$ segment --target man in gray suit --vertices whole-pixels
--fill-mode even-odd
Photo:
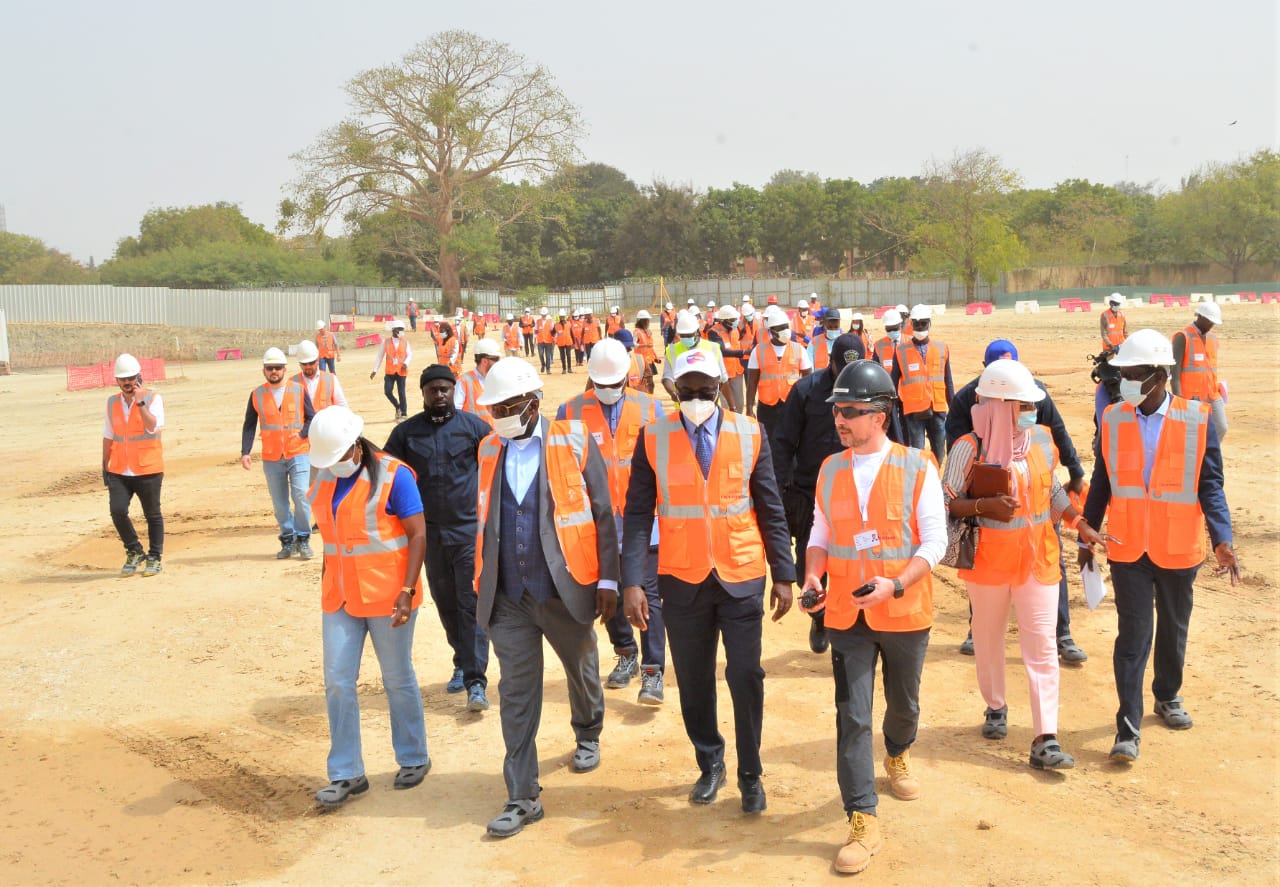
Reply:
[[[536,739],[542,709],[544,637],[564,664],[576,747],[572,763],[575,772],[587,772],[599,766],[604,707],[594,617],[606,623],[618,608],[619,559],[606,465],[591,435],[579,420],[549,422],[539,416],[542,381],[524,360],[499,361],[489,372],[477,403],[490,408],[496,430],[480,443],[478,517],[480,529],[475,556],[478,624],[487,629],[500,665],[500,713],[505,746],[504,773],[509,798],[501,814],[487,825],[490,836],[508,837],[542,818]]]

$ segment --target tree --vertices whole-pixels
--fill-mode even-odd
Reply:
[[[669,274],[684,275],[706,273],[707,269],[697,238],[697,197],[690,186],[678,186],[656,180],[651,187],[644,189],[644,199],[635,203],[621,220],[616,237],[616,249],[628,272],[643,275]]]
[[[1027,247],[1033,263],[1041,264],[1098,266],[1123,263],[1128,257],[1128,245],[1134,236],[1135,200],[1119,189],[1082,180],[1065,180],[1050,190],[1021,191],[1011,195],[1012,210],[1010,224]],[[1096,282],[1087,271],[1086,276],[1079,281],[1078,286],[1094,286]]]
[[[822,249],[827,210],[825,193],[820,180],[814,174],[802,174],[784,170],[776,174],[773,179],[762,191],[760,216],[761,222],[761,245],[764,252],[771,255],[778,264],[788,269],[798,269],[802,260],[813,258]]]
[[[759,209],[761,198],[760,192],[749,186],[735,182],[730,189],[709,189],[699,204],[697,218],[699,237],[711,273],[733,273],[740,257],[757,255],[760,250],[760,238]]]
[[[911,236],[920,220],[920,203],[919,194],[921,183],[918,178],[891,177],[874,180],[868,187],[864,221],[863,237],[860,243],[863,258],[858,265],[864,269],[878,267],[891,273],[904,270],[916,251],[916,244]]]
[[[180,208],[174,207],[154,209],[147,212],[141,220],[139,237],[126,237],[117,244],[116,258],[134,258],[181,247],[193,247],[212,242],[231,242],[264,246],[274,243],[274,237],[262,226],[247,219],[238,206],[227,201],[213,204]]]
[[[488,187],[496,180],[550,175],[574,156],[581,125],[577,108],[562,94],[547,69],[529,62],[505,44],[462,31],[446,31],[418,44],[397,64],[361,72],[346,85],[353,115],[324,133],[312,147],[293,156],[303,169],[293,188],[293,198],[280,203],[281,225],[315,229],[341,211],[349,224],[374,213],[393,211],[403,220],[402,236],[387,247],[416,265],[443,289],[445,311],[458,305],[463,266],[476,240],[465,224],[472,215],[485,213]],[[523,199],[493,223],[498,231],[531,209]],[[523,198],[538,196],[538,189],[528,189]]]
[[[993,282],[1004,272],[1024,261],[1026,250],[1007,223],[1007,195],[1019,186],[1020,180],[1016,173],[1003,167],[998,158],[979,148],[965,153],[956,153],[947,164],[933,163],[926,167],[921,197],[922,220],[911,234],[920,247],[919,262],[926,270],[947,272],[959,276],[966,288],[966,301],[973,301],[978,278]]]
[[[39,238],[13,233],[0,231],[0,284],[77,284],[94,282],[95,274],[77,262],[68,255],[48,247]]]

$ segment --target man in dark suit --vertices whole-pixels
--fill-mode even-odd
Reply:
[[[488,373],[478,404],[489,407],[496,430],[481,442],[479,455],[478,532],[476,558],[477,623],[487,629],[500,665],[500,712],[506,753],[503,770],[509,797],[502,813],[487,825],[490,836],[507,837],[542,818],[536,737],[542,711],[544,637],[564,665],[576,745],[572,764],[575,772],[587,772],[599,766],[604,699],[593,618],[607,622],[618,605],[618,555],[607,468],[593,439],[579,420],[549,422],[539,416],[542,383],[537,373],[523,360],[499,361]]]
[[[721,377],[716,355],[693,349],[677,357],[674,372],[680,407],[647,426],[636,445],[624,514],[622,565],[626,614],[633,625],[644,630],[649,610],[642,586],[654,512],[659,522],[658,583],[671,654],[680,691],[681,712],[701,773],[689,797],[694,804],[710,804],[725,781],[724,740],[717,729],[716,674],[717,637],[722,635],[727,662],[726,677],[734,710],[738,780],[744,813],[760,813],[766,806],[760,757],[764,671],[760,664],[766,559],[772,574],[771,602],[775,622],[791,608],[795,574],[785,513],[776,485],[768,443],[757,420],[715,407]]]

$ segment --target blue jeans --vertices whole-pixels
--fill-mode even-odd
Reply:
[[[328,358],[319,358],[319,371],[326,371],[336,375],[336,358],[332,357]]]
[[[356,688],[366,633],[372,639],[388,701],[393,747],[397,764],[402,767],[421,766],[429,761],[422,699],[412,660],[413,637],[418,611],[414,609],[407,624],[392,629],[390,617],[354,617],[341,609],[334,613],[322,613],[322,632],[325,687],[331,742],[327,765],[329,781],[353,779],[366,774],[361,747],[358,693]]]
[[[262,461],[263,469],[280,533],[279,539],[283,542],[294,540],[301,541],[309,539],[312,523],[311,509],[307,496],[310,473],[309,455],[301,454],[292,458],[275,461]],[[292,512],[289,506],[292,498]]]
[[[927,413],[905,414],[905,429],[908,446],[923,450],[927,439],[935,458],[941,466],[946,453],[945,444],[945,428],[946,412],[931,411]]]

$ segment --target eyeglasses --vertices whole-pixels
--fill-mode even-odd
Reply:
[[[1149,366],[1144,366],[1140,367],[1128,367],[1119,369],[1119,375],[1121,379],[1131,381],[1140,381],[1144,382],[1152,375],[1154,375],[1155,369]]]
[[[833,415],[849,420],[853,420],[866,415],[880,414],[882,411],[873,409],[869,410],[860,409],[854,406],[849,406],[833,405],[832,409]]]
[[[490,406],[490,413],[495,418],[503,418],[519,414],[525,410],[534,399],[527,399],[510,405],[501,403]]]
[[[927,320],[913,320],[911,323],[914,330],[922,330],[930,328],[931,321]]]
[[[264,369],[267,372],[284,372],[287,367],[281,366],[265,366]]]

